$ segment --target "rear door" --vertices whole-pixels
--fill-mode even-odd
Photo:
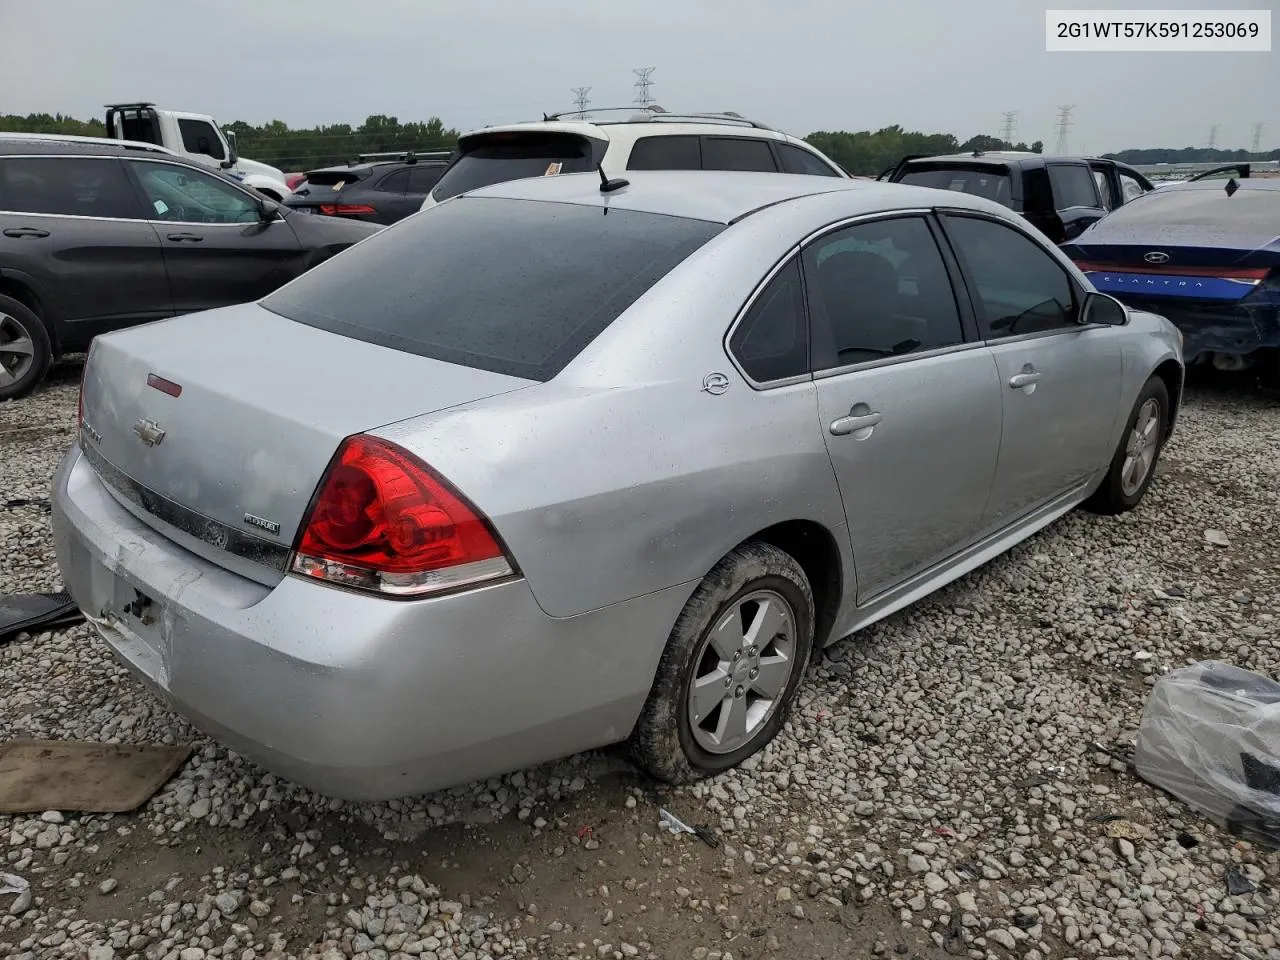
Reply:
[[[419,210],[424,200],[440,179],[445,168],[445,164],[435,163],[426,164],[419,162],[408,167],[409,178],[406,193],[407,202],[402,216],[406,216]]]
[[[281,218],[263,222],[257,199],[250,193],[219,178],[184,165],[159,160],[127,159],[161,244],[175,311],[182,314],[259,299],[303,271],[305,253],[287,222]]]
[[[1109,459],[1112,429],[1120,408],[1122,377],[1121,343],[1114,327],[1081,325],[1077,320],[1083,294],[1067,270],[1041,241],[1017,227],[971,212],[952,211],[943,216],[944,227],[964,271],[975,313],[996,365],[1003,402],[1003,424],[998,467],[983,525],[986,530],[1002,527],[1083,484]]]
[[[702,169],[709,171],[733,171],[778,172],[778,166],[769,141],[755,138],[720,136],[701,136]]]
[[[362,214],[361,219],[370,219],[383,224],[394,223],[419,209],[426,193],[415,196],[410,193],[411,167],[399,167],[375,173],[367,180],[360,184],[358,198],[354,200],[349,196],[343,202],[363,210],[366,201],[375,212]]]
[[[1073,239],[1090,225],[1106,215],[1107,209],[1099,192],[1092,170],[1085,162],[1052,160],[1046,163],[1050,183],[1054,198],[1054,208],[1062,222],[1065,240]]]
[[[865,221],[834,229],[806,246],[802,259],[812,323],[812,352],[819,422],[841,490],[856,568],[859,605],[965,548],[978,534],[1000,452],[1002,395],[989,350],[980,342],[966,302],[959,301],[945,254],[929,216],[918,214]]]
[[[76,349],[100,332],[173,315],[160,240],[146,220],[120,159],[113,157],[42,156],[36,157],[0,157],[0,271],[27,277],[34,286],[64,345]]]

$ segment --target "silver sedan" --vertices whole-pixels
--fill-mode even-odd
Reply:
[[[198,313],[96,338],[84,372],[79,437],[54,479],[55,546],[66,586],[105,640],[150,688],[204,730],[271,771],[333,797],[378,799],[423,792],[620,741],[656,778],[681,783],[733,767],[776,736],[814,653],[974,569],[1078,506],[1115,514],[1140,503],[1175,422],[1183,380],[1178,332],[1165,320],[1100,295],[1054,246],[1004,207],[968,195],[900,185],[773,174],[649,172],[622,183],[575,174],[506,183],[455,198],[367,239],[256,303]]]

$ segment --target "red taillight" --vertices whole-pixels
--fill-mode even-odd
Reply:
[[[371,215],[377,212],[372,206],[361,204],[321,204],[318,209],[322,214],[331,216],[338,215]]]
[[[357,435],[345,440],[326,471],[304,521],[291,564],[292,572],[336,584],[397,596],[418,596],[509,577],[516,571],[483,517],[421,460],[396,445],[376,437]]]

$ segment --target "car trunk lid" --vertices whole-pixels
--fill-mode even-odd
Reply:
[[[90,463],[104,481],[136,516],[205,558],[265,584],[278,583],[313,493],[343,438],[412,417],[526,387],[531,381],[406,353],[309,327],[249,303],[156,323],[96,339],[84,374],[81,444]]]

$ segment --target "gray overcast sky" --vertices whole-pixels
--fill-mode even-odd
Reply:
[[[98,115],[107,100],[149,99],[164,107],[210,113],[223,122],[283,120],[292,126],[361,121],[374,112],[417,121],[435,115],[460,128],[535,118],[539,111],[570,108],[572,87],[590,85],[593,106],[626,105],[634,101],[632,68],[654,66],[652,96],[667,109],[736,110],[801,136],[816,130],[871,130],[894,123],[929,132],[999,134],[1004,110],[1019,110],[1014,138],[1054,145],[1056,105],[1075,104],[1069,147],[1074,152],[1100,152],[1128,147],[1204,146],[1214,123],[1219,147],[1248,146],[1255,123],[1264,123],[1264,147],[1280,146],[1278,0],[1052,3],[1053,8],[1108,9],[1157,8],[1272,9],[1273,53],[1046,53],[1043,4],[1021,0],[788,0],[463,0],[211,0],[1,0],[0,113],[61,112],[84,118]]]

